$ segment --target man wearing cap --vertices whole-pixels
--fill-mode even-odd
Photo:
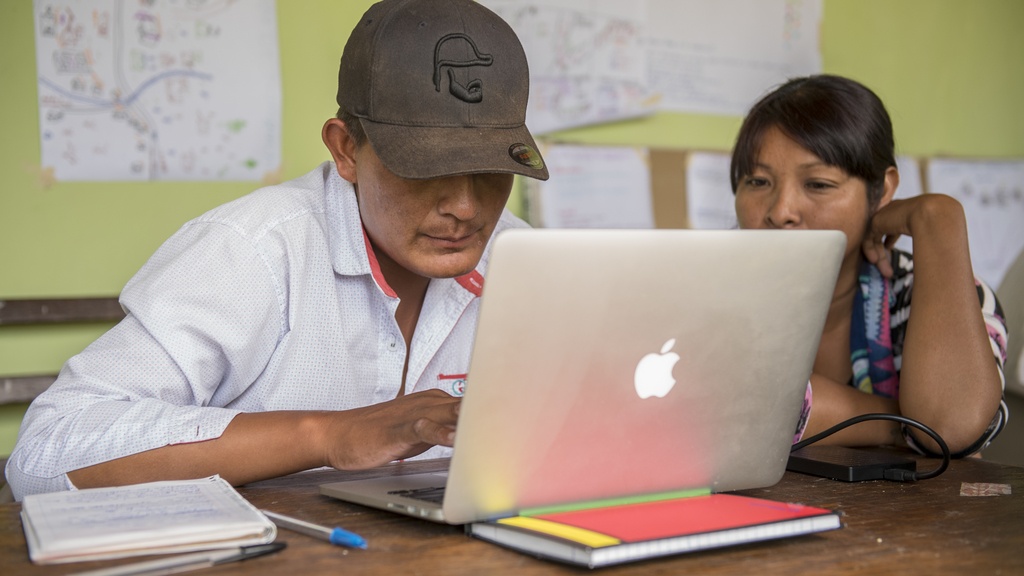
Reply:
[[[151,258],[120,294],[127,318],[66,364],[56,383],[30,406],[5,473],[16,496],[69,489],[220,474],[235,485],[321,466],[358,470],[405,458],[446,456],[452,443],[492,237],[502,230],[526,225],[504,209],[515,174],[547,179],[547,170],[524,123],[529,75],[522,46],[506,22],[472,0],[385,0],[371,7],[350,35],[341,60],[338,97],[339,114],[325,123],[321,135],[333,159],[303,177],[251,193],[185,224]]]

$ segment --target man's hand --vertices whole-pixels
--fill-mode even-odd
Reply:
[[[325,461],[334,468],[346,470],[370,468],[417,455],[436,445],[452,446],[461,399],[449,395],[438,389],[401,396],[394,400],[348,411],[326,414],[326,423],[321,440],[325,449]]]

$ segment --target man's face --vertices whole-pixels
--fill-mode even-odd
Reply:
[[[409,180],[396,176],[382,164],[370,144],[366,143],[356,150],[356,190],[362,222],[386,277],[389,269],[396,266],[421,277],[434,278],[457,277],[472,271],[479,261],[510,194],[514,176],[508,174],[480,174],[457,176],[428,180]]]

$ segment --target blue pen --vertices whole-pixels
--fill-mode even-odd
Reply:
[[[268,511],[261,511],[279,527],[304,534],[327,541],[336,545],[367,549],[367,543],[361,536],[339,528],[329,528]]]

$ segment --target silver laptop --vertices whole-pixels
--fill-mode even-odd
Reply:
[[[512,515],[538,508],[696,490],[725,491],[771,486],[782,477],[802,407],[805,391],[845,247],[845,235],[833,231],[545,230],[509,230],[496,237],[482,298],[480,314],[449,472],[332,483],[319,487],[326,496],[456,525]]]

